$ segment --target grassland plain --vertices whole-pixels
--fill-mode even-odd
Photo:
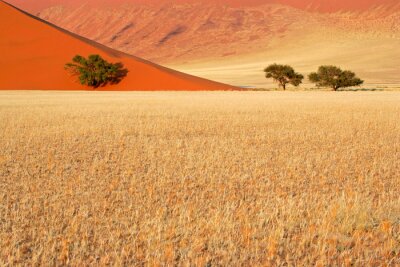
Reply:
[[[4,92],[0,93],[0,265],[64,265],[205,266],[400,266],[400,96],[398,92],[161,92],[104,93],[88,92]]]

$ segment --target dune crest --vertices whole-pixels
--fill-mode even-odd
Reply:
[[[71,77],[64,68],[64,64],[71,61],[72,57],[78,54],[85,56],[92,54],[98,54],[111,62],[120,63],[129,71],[128,75],[117,85],[101,87],[96,90],[226,90],[233,89],[233,87],[188,75],[152,63],[109,48],[59,28],[27,14],[5,3],[0,0],[0,31],[2,35],[0,42],[0,70],[1,74],[0,89],[49,90],[83,90],[91,88],[82,86],[76,81],[76,77]]]

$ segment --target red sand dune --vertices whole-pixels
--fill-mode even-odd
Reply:
[[[36,13],[41,18],[62,28],[114,49],[146,59],[193,75],[240,86],[269,87],[275,85],[266,80],[262,71],[265,66],[275,62],[294,65],[296,70],[305,74],[316,70],[321,64],[334,64],[354,71],[367,81],[365,86],[373,88],[377,85],[400,85],[399,71],[400,23],[400,0],[8,0],[24,9]]]
[[[160,5],[168,3],[198,3],[200,2],[206,4],[223,4],[235,7],[253,6],[267,4],[280,4],[287,5],[302,9],[315,10],[326,12],[330,12],[342,10],[363,10],[382,5],[395,5],[400,2],[397,0],[9,0],[8,2],[22,8],[27,11],[35,13],[52,6],[59,5],[67,5],[72,6],[81,5],[85,3],[89,3],[98,7],[105,4],[113,6],[123,4],[151,4]]]
[[[0,43],[0,89],[68,90],[89,89],[78,84],[75,77],[71,77],[64,69],[64,65],[68,62],[77,54],[85,55],[94,54],[99,54],[111,62],[121,62],[129,71],[127,77],[118,84],[101,88],[98,90],[224,90],[233,89],[233,87],[192,76],[168,69],[132,56],[116,51],[63,30],[29,15],[5,3],[0,0],[0,30],[1,34]]]

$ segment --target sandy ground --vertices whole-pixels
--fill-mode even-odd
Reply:
[[[47,92],[1,91],[0,96],[0,265],[110,265],[271,266],[375,266],[400,264],[400,175],[400,92],[90,92]]]

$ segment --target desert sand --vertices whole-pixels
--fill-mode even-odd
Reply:
[[[19,6],[29,9],[44,19],[78,34],[119,50],[192,74],[239,86],[268,87],[276,86],[265,79],[262,71],[265,66],[273,62],[290,64],[304,74],[314,71],[322,64],[334,64],[354,71],[366,81],[365,87],[371,88],[384,87],[397,87],[400,83],[399,51],[400,43],[400,2],[396,0],[330,1],[326,0],[228,1],[93,1],[29,1],[19,2]],[[311,86],[306,83],[304,87]]]
[[[88,4],[98,6],[107,5],[109,6],[125,4],[150,4],[154,5],[175,4],[190,4],[194,3],[209,4],[220,4],[234,7],[253,6],[258,6],[266,4],[281,4],[303,9],[326,12],[339,11],[347,11],[352,10],[358,11],[366,10],[372,7],[381,6],[393,6],[398,4],[398,0],[356,0],[352,1],[344,0],[275,0],[67,0],[8,0],[8,2],[22,7],[29,12],[39,12],[44,9],[53,6],[60,5],[79,6],[83,4]]]
[[[78,90],[89,89],[77,83],[77,79],[64,70],[64,65],[72,60],[75,55],[87,56],[91,54],[99,54],[111,62],[122,63],[129,72],[126,78],[116,85],[98,88],[97,90],[226,90],[233,89],[233,87],[184,74],[114,50],[61,29],[25,13],[5,3],[0,0],[0,31],[2,36],[0,40],[0,71],[1,75],[0,84],[0,89],[64,90]]]

